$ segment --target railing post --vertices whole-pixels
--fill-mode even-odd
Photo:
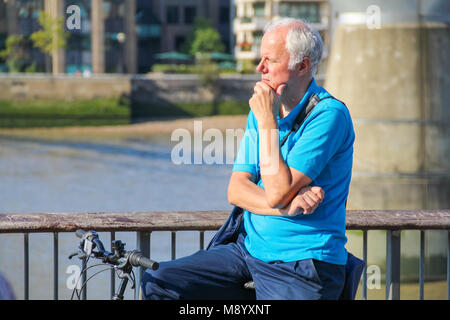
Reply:
[[[425,250],[425,231],[421,229],[420,234],[420,248],[419,269],[419,298],[420,300],[424,300],[424,270]]]
[[[363,230],[363,259],[365,264],[364,267],[362,277],[362,298],[363,300],[367,300],[367,230]]]
[[[448,234],[447,249],[447,300],[450,300],[450,231],[448,231],[447,234]]]
[[[115,293],[115,269],[111,269],[110,280],[110,294],[111,298],[113,298]],[[112,231],[110,233],[110,240],[111,248],[111,252],[113,251],[112,248],[112,243],[115,239],[115,233],[116,232]]]
[[[176,258],[176,233],[175,231],[171,231],[171,260],[175,260]]]
[[[400,300],[400,249],[401,230],[387,230],[386,249],[386,299],[391,300]]]
[[[29,235],[28,233],[24,233],[24,300],[28,300],[29,298]]]
[[[53,236],[54,234],[53,245],[53,264],[54,262],[53,271],[53,292],[54,296],[53,298],[54,300],[58,300],[58,256],[59,258],[58,251],[58,233],[54,231]]]
[[[204,249],[204,231],[202,231],[204,230],[200,231],[199,238],[199,249],[202,250]]]
[[[150,257],[150,245],[151,232],[143,232],[139,231],[138,233],[137,231],[137,250],[138,250],[143,253],[145,257]],[[140,292],[141,288],[140,285],[144,271],[144,268],[140,267],[139,266],[138,271],[136,277],[136,294],[135,299],[138,299],[140,296]]]

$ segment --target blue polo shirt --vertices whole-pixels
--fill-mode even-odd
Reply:
[[[334,99],[326,99],[318,103],[299,129],[295,133],[291,133],[281,149],[282,158],[288,166],[302,172],[312,179],[311,186],[320,186],[325,192],[324,200],[312,214],[293,216],[275,216],[255,214],[246,210],[244,214],[244,224],[247,235],[245,241],[245,245],[250,254],[254,257],[267,262],[276,261],[286,262],[312,258],[318,260],[341,265],[345,264],[347,258],[345,228],[345,204],[348,194],[351,177],[354,135],[353,125],[348,109],[340,102]],[[258,177],[258,186],[264,188],[259,172],[259,142],[257,122],[252,111],[250,111],[245,132],[232,170],[250,172]],[[288,133],[301,109],[305,107],[311,95],[315,93],[320,99],[330,95],[324,88],[318,86],[313,79],[306,93],[298,105],[283,119],[278,118],[280,141]]]

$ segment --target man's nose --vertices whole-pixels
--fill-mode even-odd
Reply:
[[[256,72],[257,71],[261,73],[266,73],[266,70],[263,58],[259,63],[256,68]]]

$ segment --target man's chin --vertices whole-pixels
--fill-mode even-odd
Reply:
[[[272,89],[276,91],[276,88],[275,90],[273,83],[268,80],[264,79],[260,80],[265,83],[271,87]]]

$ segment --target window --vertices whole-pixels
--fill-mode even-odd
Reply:
[[[166,7],[166,17],[167,23],[172,24],[178,24],[179,22],[179,13],[178,6],[172,6],[172,5]]]
[[[219,10],[219,23],[222,24],[229,24],[230,22],[230,7],[221,6]]]
[[[265,3],[255,3],[254,5],[253,3],[254,16],[259,17],[264,17],[265,15]]]
[[[254,38],[253,44],[259,48],[260,46],[263,35],[263,32],[259,31],[255,32],[253,32],[253,40]]]
[[[315,3],[280,3],[280,15],[285,17],[300,18],[312,23],[320,22],[319,9],[319,4]]]
[[[185,41],[185,36],[175,36],[175,49],[176,51],[180,51],[180,50],[182,46]]]
[[[192,6],[186,6],[184,9],[184,23],[189,25],[193,24],[194,21],[196,16],[196,7]]]
[[[0,19],[6,19],[6,3],[4,2],[0,2]]]

